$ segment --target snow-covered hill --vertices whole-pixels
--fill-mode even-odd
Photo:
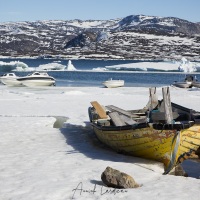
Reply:
[[[64,56],[70,58],[76,57],[79,58],[92,58],[115,59],[179,59],[183,56],[190,60],[200,60],[200,24],[191,22],[177,18],[171,17],[161,17],[138,15],[132,15],[121,19],[105,20],[88,20],[84,21],[80,20],[60,21],[46,21],[24,22],[18,22],[0,23],[0,56],[7,56]]]

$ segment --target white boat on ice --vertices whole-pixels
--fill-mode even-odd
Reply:
[[[109,88],[123,87],[124,85],[124,80],[113,80],[112,78],[108,80],[103,82],[102,84],[106,87]]]
[[[191,88],[192,87],[192,83],[190,82],[182,81],[184,82],[179,82],[175,81],[172,85],[180,88]]]
[[[191,75],[186,75],[184,81],[179,82],[177,81],[173,81],[175,82],[171,85],[181,88],[192,88],[193,87],[193,83],[196,82],[195,78]]]
[[[22,86],[22,83],[16,79],[20,78],[18,76],[17,77],[15,73],[6,73],[4,74],[0,77],[0,79],[2,83],[2,84],[10,86]]]
[[[40,86],[51,86],[55,85],[56,80],[52,77],[50,76],[46,73],[35,72],[33,73],[28,75],[20,78],[17,78],[17,79],[21,84],[22,82],[22,85],[31,87]]]

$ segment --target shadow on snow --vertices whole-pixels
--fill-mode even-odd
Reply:
[[[93,131],[92,127],[91,127],[89,122],[85,122],[85,126],[80,125],[66,124],[65,128],[61,128],[60,130],[63,135],[64,135],[66,139],[66,143],[74,148],[74,150],[65,152],[68,154],[79,153],[81,153],[88,157],[93,159],[104,160],[115,162],[120,162],[131,163],[140,167],[142,167],[151,171],[155,171],[149,167],[148,168],[148,164],[154,164],[162,166],[162,164],[149,160],[141,158],[120,154],[116,152],[99,141]],[[184,162],[183,163],[183,167],[186,172],[187,172],[189,177],[198,178],[200,178],[200,163],[189,160]],[[164,171],[164,166],[163,168],[163,173]]]

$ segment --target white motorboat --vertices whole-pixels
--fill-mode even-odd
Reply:
[[[19,78],[15,73],[6,73],[4,74],[0,77],[0,79],[2,84],[10,86],[22,86],[22,83],[16,79]]]
[[[189,88],[193,87],[194,77],[191,75],[186,75],[185,80],[181,82],[175,81],[174,82],[172,85],[180,88]]]
[[[105,81],[102,83],[105,87],[110,88],[123,87],[124,85],[124,80],[116,80],[110,79],[106,81]]]
[[[189,82],[179,82],[175,81],[172,85],[180,88],[191,88],[192,86],[192,82],[190,83],[191,82],[187,83]]]
[[[193,88],[194,87],[200,88],[200,82],[196,81],[195,80],[192,84]]]
[[[30,87],[41,86],[51,86],[55,85],[56,80],[52,77],[50,76],[46,73],[35,72],[33,73],[28,75],[20,78],[17,78],[18,81],[22,83],[22,85]]]
[[[192,81],[192,86],[195,87],[200,88],[200,83],[196,77],[196,75],[193,82]]]

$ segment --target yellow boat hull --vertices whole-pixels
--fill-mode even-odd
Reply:
[[[119,152],[135,156],[158,161],[163,163],[164,165],[165,174],[169,173],[173,168],[173,167],[189,157],[192,154],[200,147],[200,125],[194,125],[186,129],[178,131],[176,129],[172,130],[157,130],[150,126],[150,127],[135,129],[133,128],[125,130],[109,130],[103,129],[97,125],[93,124],[94,131],[99,140],[116,151]]]

